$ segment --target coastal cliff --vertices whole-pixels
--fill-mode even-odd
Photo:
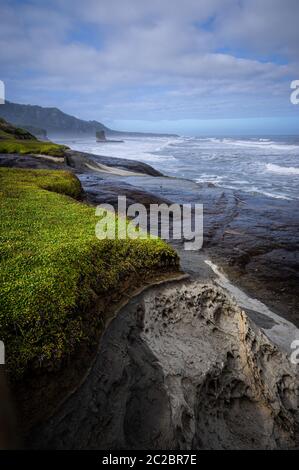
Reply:
[[[151,279],[170,273],[179,271],[177,253],[160,239],[132,240],[98,240],[95,235],[95,228],[98,221],[93,207],[83,202],[83,192],[79,180],[70,172],[62,171],[10,168],[1,167],[0,171],[1,193],[1,307],[0,322],[1,338],[6,348],[6,368],[18,409],[20,429],[26,429],[53,410],[63,398],[82,378],[89,366],[96,349],[97,342],[103,330],[104,318],[109,317],[128,289],[132,291]]]

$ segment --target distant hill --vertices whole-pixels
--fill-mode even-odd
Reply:
[[[123,132],[117,131],[110,129],[103,124],[97,121],[86,121],[67,114],[55,107],[43,107],[36,105],[18,104],[6,101],[4,105],[0,105],[0,116],[11,123],[29,129],[37,128],[45,130],[47,134],[78,137],[81,136],[95,136],[97,131],[104,131],[109,135],[137,135],[141,136],[158,135],[170,135],[168,134],[158,134]]]
[[[54,107],[43,107],[35,105],[26,105],[13,103],[6,101],[4,105],[0,105],[0,117],[2,117],[10,123],[25,127],[30,126],[45,129],[48,134],[63,135],[67,135],[69,134],[74,136],[87,135],[95,135],[95,132],[99,130],[105,130],[106,132],[113,131],[109,129],[101,123],[96,121],[85,121],[69,115]]]

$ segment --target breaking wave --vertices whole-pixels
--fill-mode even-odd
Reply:
[[[299,175],[299,168],[297,167],[285,167],[278,165],[270,163],[266,164],[266,171],[267,171],[278,174],[285,175]]]

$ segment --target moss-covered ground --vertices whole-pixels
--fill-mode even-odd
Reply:
[[[12,379],[20,379],[26,372],[36,369],[52,370],[60,366],[61,362],[70,355],[81,342],[88,341],[88,330],[86,326],[91,308],[97,298],[108,295],[110,291],[119,287],[124,279],[134,273],[157,272],[163,267],[177,264],[177,256],[173,249],[159,239],[133,240],[98,240],[95,235],[95,226],[98,220],[93,207],[80,202],[81,186],[77,178],[70,173],[62,171],[30,170],[0,168],[0,278],[1,285],[0,316],[0,339],[5,342],[7,366]]]
[[[34,136],[24,129],[15,127],[4,120],[0,118],[0,153],[8,153],[31,154],[29,153],[38,154],[42,154],[59,157],[64,156],[64,152],[67,147],[62,145],[56,144],[49,141],[45,142],[37,140]]]

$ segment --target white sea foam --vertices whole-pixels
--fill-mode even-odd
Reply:
[[[200,178],[196,178],[195,181],[198,183],[213,183],[215,184],[220,183],[223,179],[223,177],[219,175],[203,174],[202,174]]]
[[[299,146],[294,144],[287,144],[283,142],[279,142],[261,138],[259,139],[242,139],[224,138],[220,138],[212,137],[210,138],[199,138],[198,141],[200,143],[206,142],[211,143],[218,145],[232,146],[248,148],[253,148],[269,150],[289,151],[294,152],[294,151],[299,152]]]
[[[83,138],[61,141],[74,149],[105,156],[136,160],[149,164],[166,175],[188,178],[200,183],[210,182],[219,187],[258,194],[277,199],[291,200],[298,197],[298,187],[296,177],[299,173],[299,168],[295,166],[299,160],[299,146],[294,138],[283,142],[279,140],[257,137],[252,139],[209,137],[189,137],[181,136],[177,137],[161,136],[124,136],[124,142],[115,144],[103,143],[98,143],[92,138]]]
[[[269,192],[262,190],[257,189],[253,192],[259,193],[268,197],[274,198],[275,199],[290,200],[292,199],[287,196],[282,194],[277,194]],[[248,192],[247,190],[246,192]]]
[[[280,194],[272,192],[266,191],[263,189],[259,188],[255,186],[250,186],[243,188],[243,191],[249,193],[255,193],[264,195],[264,196],[276,199],[288,200],[292,200],[292,199],[284,194]],[[235,188],[227,186],[226,187],[226,188],[235,189]]]
[[[299,168],[297,167],[285,167],[278,165],[270,163],[266,164],[266,171],[267,171],[278,174],[285,175],[299,175]]]
[[[248,148],[259,148],[267,150],[291,151],[295,151],[299,152],[299,145],[288,144],[277,142],[272,141],[267,139],[251,140],[241,140],[227,139],[223,139],[224,143],[236,146]]]
[[[274,198],[274,199],[291,200],[291,198],[283,194],[279,194],[263,190],[255,186],[248,186],[249,182],[245,180],[231,180],[235,185],[228,184],[224,181],[224,177],[217,175],[213,175],[203,174],[200,178],[196,178],[196,183],[212,183],[217,186],[224,187],[222,188],[233,190],[240,189],[238,185],[242,185],[242,191],[249,193],[261,194],[267,197]]]
[[[124,136],[124,142],[118,143],[101,143],[93,141],[90,139],[78,139],[69,143],[74,150],[84,151],[96,155],[101,155],[126,159],[131,159],[151,163],[172,161],[176,160],[174,156],[170,154],[163,154],[163,150],[174,143],[177,139],[171,139],[164,137],[130,137]],[[69,144],[65,140],[64,143]]]

